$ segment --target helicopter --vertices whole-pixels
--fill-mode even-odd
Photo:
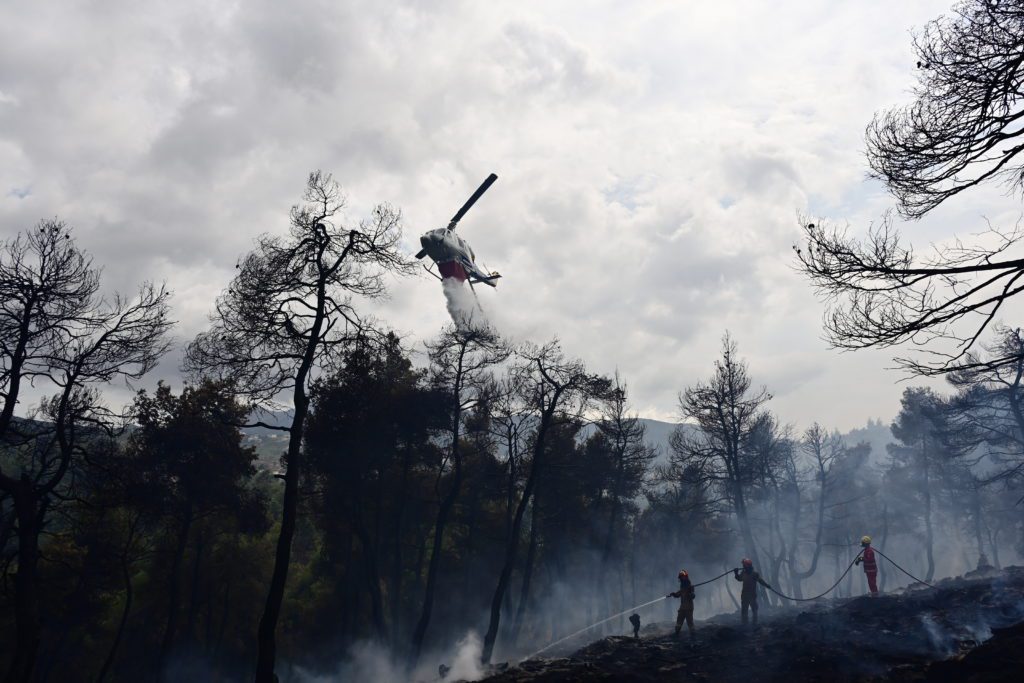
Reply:
[[[442,281],[450,278],[460,282],[467,281],[471,285],[482,283],[496,288],[496,280],[502,276],[496,272],[486,272],[477,266],[474,252],[467,242],[454,233],[458,222],[497,179],[497,175],[491,173],[453,217],[445,228],[440,228],[426,232],[419,238],[422,248],[414,257],[421,260],[428,255],[436,265],[440,275],[434,273],[429,267],[425,267],[427,271]]]

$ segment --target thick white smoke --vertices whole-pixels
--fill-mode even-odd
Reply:
[[[471,681],[480,680],[485,674],[479,663],[482,651],[482,643],[478,635],[471,630],[465,637],[458,641],[446,680],[456,681],[460,680]]]
[[[420,659],[420,664],[411,672],[402,665],[402,659],[386,648],[378,644],[363,642],[350,647],[346,658],[333,673],[313,673],[301,667],[289,667],[285,665],[286,672],[282,679],[303,683],[342,683],[370,681],[377,683],[447,683],[453,681],[476,681],[482,679],[485,673],[479,663],[482,650],[481,640],[475,632],[470,631],[449,651],[425,653]],[[443,679],[439,670],[439,662],[447,667]]]

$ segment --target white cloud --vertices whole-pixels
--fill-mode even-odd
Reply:
[[[124,289],[145,278],[166,279],[173,289],[182,338],[200,329],[215,294],[231,277],[235,260],[261,231],[280,231],[310,169],[331,170],[347,189],[353,220],[378,201],[390,201],[404,210],[411,252],[420,231],[442,225],[489,171],[501,178],[459,227],[482,261],[505,275],[497,290],[479,294],[494,318],[518,336],[559,336],[597,371],[621,370],[640,409],[653,416],[671,416],[678,390],[709,373],[723,330],[731,329],[756,378],[771,384],[782,420],[848,427],[897,409],[899,390],[882,354],[835,354],[820,339],[821,307],[791,265],[797,212],[825,213],[863,228],[890,203],[879,187],[864,180],[862,131],[874,111],[905,100],[913,73],[908,31],[936,14],[934,2],[614,2],[264,2],[56,3],[8,2],[0,8],[0,226],[5,236],[55,213],[76,226],[81,242],[105,265],[108,284]],[[398,281],[377,316],[421,339],[434,333],[448,318],[437,283],[427,278]],[[996,193],[982,193],[911,229],[914,238],[977,229],[980,214],[1007,221],[1018,204]]]

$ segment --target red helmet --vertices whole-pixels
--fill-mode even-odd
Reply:
[[[753,565],[752,560],[748,558],[743,558],[742,563],[743,567],[752,567]]]
[[[678,577],[680,580],[688,578],[688,572],[685,570],[680,570],[678,574]]]

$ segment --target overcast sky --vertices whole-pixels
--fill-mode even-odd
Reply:
[[[173,289],[177,339],[184,342],[204,326],[214,297],[232,278],[235,261],[261,232],[282,232],[310,169],[330,170],[346,189],[353,223],[383,200],[402,208],[410,253],[424,230],[441,227],[490,171],[500,177],[459,228],[485,266],[503,273],[498,289],[479,293],[500,329],[518,339],[544,340],[555,334],[595,371],[621,371],[638,410],[647,417],[672,419],[680,389],[710,374],[723,332],[730,329],[757,382],[767,384],[780,419],[802,428],[814,421],[845,429],[895,414],[902,388],[888,353],[829,351],[820,331],[823,307],[795,269],[791,247],[799,238],[798,214],[826,216],[862,232],[893,203],[880,184],[867,180],[862,131],[875,111],[907,101],[915,72],[909,33],[949,7],[935,0],[643,2],[628,1],[460,2],[312,1],[0,2],[0,231],[5,238],[55,214],[74,226],[79,242],[105,267],[105,286],[129,291],[144,279],[164,281]],[[995,189],[964,194],[923,221],[904,228],[916,244],[981,230],[983,216],[1001,224],[1016,220],[1020,201]],[[448,320],[439,284],[425,276],[392,282],[390,301],[375,307],[375,315],[413,339],[424,340]],[[177,381],[177,354],[154,375]]]

